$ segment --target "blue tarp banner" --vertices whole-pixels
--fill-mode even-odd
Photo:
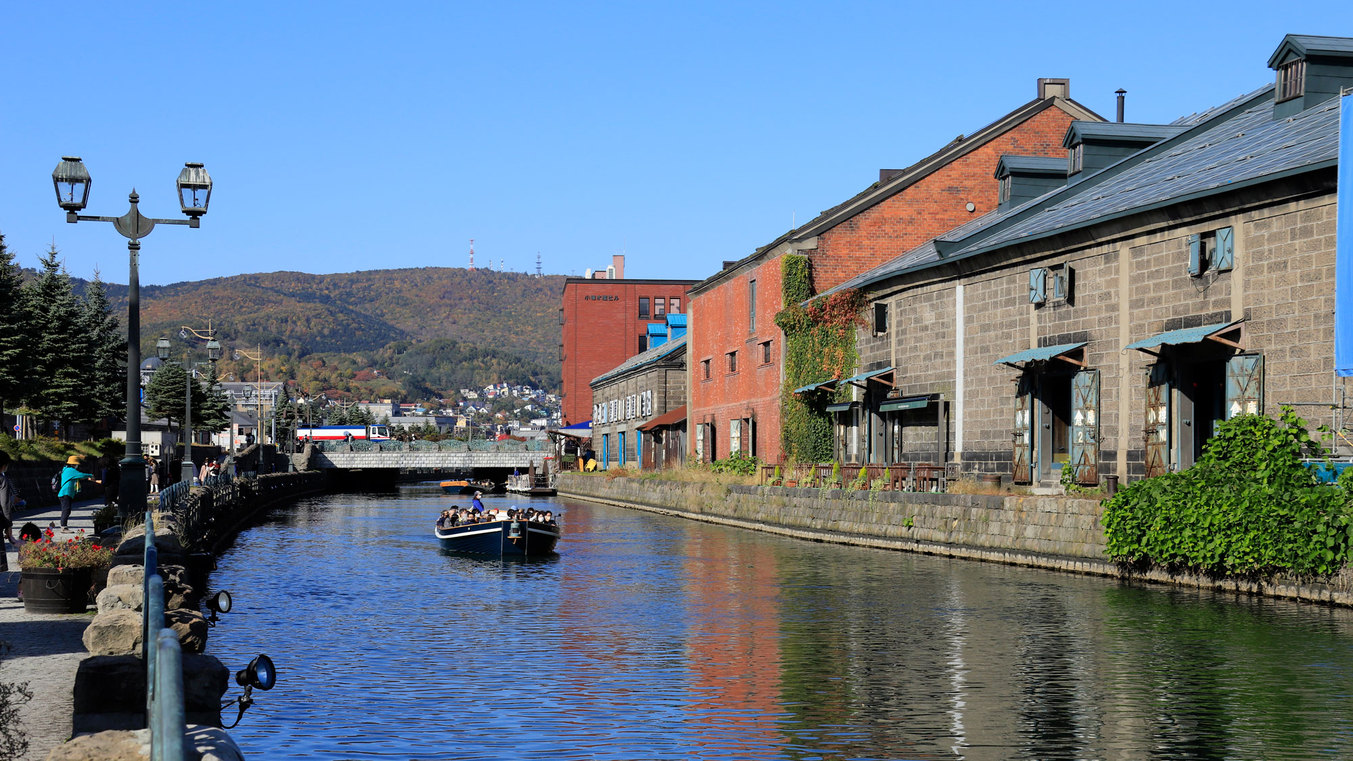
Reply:
[[[1335,339],[1335,371],[1337,376],[1346,377],[1353,376],[1353,92],[1341,96],[1337,200]]]

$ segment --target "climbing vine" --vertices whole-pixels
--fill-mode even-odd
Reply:
[[[785,308],[776,315],[775,322],[785,334],[785,381],[782,391],[782,445],[788,459],[807,462],[827,461],[833,457],[831,416],[825,408],[832,401],[849,397],[846,390],[795,395],[793,389],[829,379],[840,379],[853,370],[857,361],[856,328],[863,325],[864,295],[857,290],[849,289],[832,294],[804,307],[803,302],[812,297],[811,267],[807,256],[789,255],[782,258],[782,295]]]

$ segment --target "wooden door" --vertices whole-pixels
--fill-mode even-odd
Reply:
[[[1033,432],[1033,421],[1032,417],[1034,377],[1031,373],[1024,373],[1017,382],[1012,436],[1013,448],[1012,476],[1015,483],[1027,484],[1032,482]]]
[[[1239,355],[1228,359],[1226,367],[1225,392],[1225,418],[1229,419],[1242,414],[1258,414],[1262,413],[1263,385],[1263,355]]]
[[[1150,366],[1146,390],[1145,431],[1144,453],[1145,459],[1145,476],[1152,477],[1165,473],[1169,468],[1170,418],[1169,400],[1170,396],[1169,367],[1164,361]]]
[[[1098,413],[1100,394],[1100,379],[1098,370],[1083,370],[1072,377],[1072,419],[1068,466],[1075,468],[1075,482],[1084,485],[1094,485],[1098,483],[1099,432],[1098,427]]]

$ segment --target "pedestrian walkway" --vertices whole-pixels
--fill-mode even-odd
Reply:
[[[0,572],[0,641],[10,644],[10,652],[0,656],[0,682],[27,684],[33,698],[17,710],[20,727],[29,740],[29,750],[14,761],[39,761],[46,758],[50,751],[70,737],[72,728],[73,688],[78,665],[88,654],[82,643],[82,634],[94,616],[92,612],[81,614],[29,614],[16,597],[20,573],[16,548],[6,545],[10,572]],[[59,505],[29,510],[16,510],[14,534],[29,521],[43,528],[60,523]],[[80,528],[92,533],[92,513],[102,505],[101,499],[75,504],[69,522],[70,533],[57,532],[57,538],[73,537]]]

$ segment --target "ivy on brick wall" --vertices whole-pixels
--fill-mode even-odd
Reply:
[[[825,407],[834,400],[848,400],[849,390],[795,395],[792,389],[829,379],[840,379],[853,370],[857,361],[856,328],[863,325],[864,297],[858,290],[847,289],[818,300],[805,309],[801,303],[812,296],[811,266],[808,257],[797,255],[782,256],[782,295],[785,308],[776,315],[775,322],[785,334],[785,380],[782,390],[782,445],[787,459],[802,462],[823,462],[833,458],[832,419]]]

